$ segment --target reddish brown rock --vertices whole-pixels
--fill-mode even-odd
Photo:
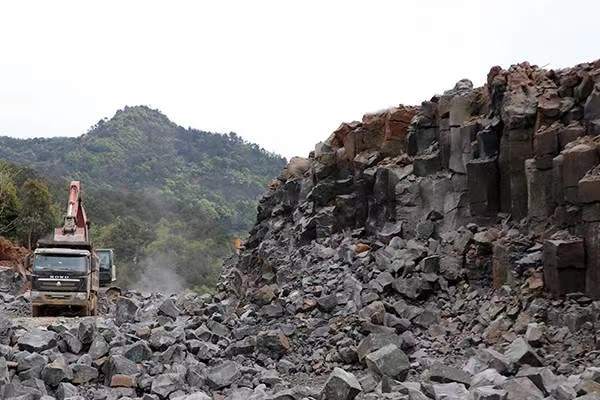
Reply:
[[[135,376],[119,374],[116,374],[111,377],[110,386],[113,387],[128,387],[133,388],[137,386],[136,380]]]
[[[413,118],[418,113],[418,108],[400,105],[389,110],[387,112],[384,125],[384,140],[382,146],[382,151],[388,155],[397,155],[406,151],[406,138],[409,126]]]

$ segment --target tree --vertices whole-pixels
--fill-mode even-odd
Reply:
[[[19,219],[19,201],[14,181],[14,172],[7,163],[0,163],[0,234],[8,236],[13,236],[18,225]]]
[[[38,179],[28,179],[23,185],[21,192],[21,201],[22,205],[20,222],[21,240],[24,244],[26,242],[29,249],[31,249],[34,243],[49,232],[54,226],[56,222],[56,214],[52,204],[52,199],[50,193],[46,184]]]

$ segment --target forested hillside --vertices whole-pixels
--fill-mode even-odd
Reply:
[[[57,205],[53,200],[48,183],[38,174],[29,168],[17,166],[0,160],[0,236],[4,236],[27,247],[31,247],[39,239],[50,231],[58,220],[59,211]]]
[[[278,174],[285,160],[243,140],[233,133],[225,135],[184,128],[173,123],[162,113],[144,106],[136,106],[117,111],[113,118],[101,120],[85,134],[77,138],[38,138],[24,140],[0,136],[0,158],[14,164],[30,168],[46,180],[53,210],[60,215],[68,181],[73,179],[82,180],[88,214],[93,224],[93,236],[97,245],[115,248],[122,273],[123,285],[132,282],[144,284],[139,272],[148,267],[165,274],[176,271],[177,275],[163,275],[166,281],[179,281],[182,286],[195,287],[210,286],[217,280],[221,259],[229,253],[231,236],[247,230],[255,218],[256,202],[270,178]],[[24,181],[14,182],[16,189],[22,188]]]

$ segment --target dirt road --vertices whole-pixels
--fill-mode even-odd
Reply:
[[[84,318],[76,317],[61,317],[63,316],[56,317],[18,317],[12,318],[12,322],[16,325],[28,330],[35,328],[45,328],[51,325],[55,325],[59,324],[67,327],[71,327],[77,325]],[[92,317],[85,317],[88,318],[94,318]]]

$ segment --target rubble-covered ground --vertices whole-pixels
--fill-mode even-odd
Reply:
[[[182,293],[171,296],[128,292],[105,305],[100,317],[46,320],[42,325],[9,315],[14,304],[27,304],[26,294],[0,294],[0,394],[7,399],[229,399],[234,400],[467,399],[482,400],[511,399],[600,399],[600,347],[596,343],[600,291],[598,258],[600,198],[599,174],[600,62],[549,72],[525,63],[504,70],[493,67],[483,88],[474,88],[468,80],[460,81],[455,88],[416,107],[402,106],[363,117],[363,121],[344,124],[306,159],[294,158],[260,201],[256,223],[240,256],[227,262],[215,295]]]

